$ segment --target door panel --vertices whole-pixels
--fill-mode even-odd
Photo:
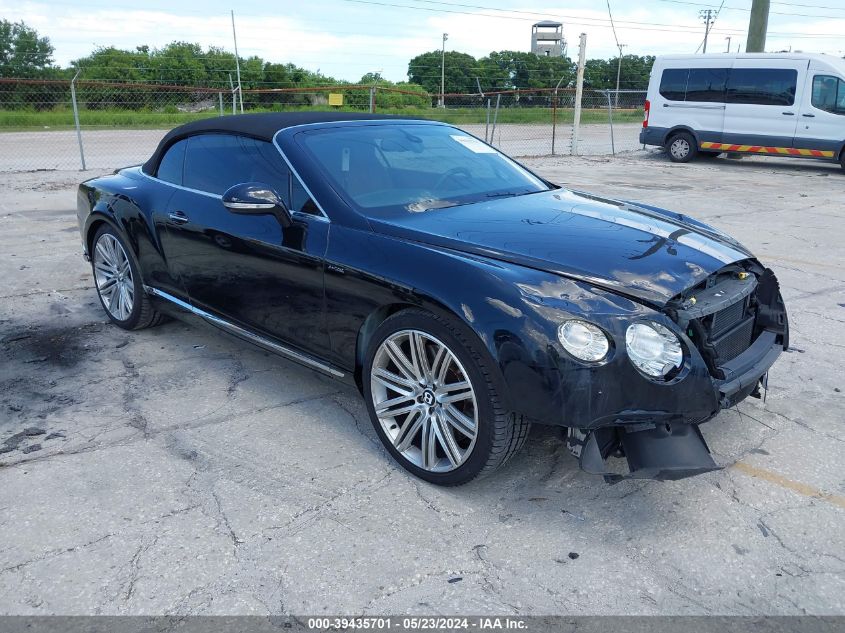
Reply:
[[[723,143],[792,147],[797,124],[799,107],[804,89],[804,77],[807,67],[807,61],[779,60],[777,68],[766,67],[761,59],[738,59],[734,61],[728,82]]]
[[[323,356],[328,348],[323,309],[323,262],[328,241],[329,223],[319,218],[296,213],[290,227],[283,227],[274,215],[241,215],[230,212],[218,197],[180,189],[171,199],[167,216],[167,252],[170,265],[187,290],[191,303],[196,307],[260,334],[267,335],[304,351]]]
[[[827,153],[833,151],[833,155],[827,157],[833,158],[845,142],[845,81],[827,70],[811,70],[807,75],[796,133],[795,148],[817,150]],[[817,104],[824,107],[815,107],[814,96]],[[815,77],[819,78],[814,88]],[[825,90],[832,94],[825,94]]]

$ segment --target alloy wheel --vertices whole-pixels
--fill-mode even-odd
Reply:
[[[108,233],[103,233],[96,242],[94,249],[93,264],[97,289],[104,305],[111,316],[120,321],[125,321],[130,317],[134,304],[134,282],[128,257],[124,249],[116,237]]]
[[[475,445],[478,431],[478,409],[475,392],[467,373],[454,353],[441,341],[429,334],[418,330],[403,330],[393,334],[382,342],[375,354],[371,371],[371,395],[374,408],[382,429],[397,452],[415,466],[431,472],[448,472],[456,469],[468,459]]]

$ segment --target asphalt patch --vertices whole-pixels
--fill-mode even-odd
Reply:
[[[30,327],[0,333],[0,350],[8,360],[28,364],[44,363],[63,368],[73,367],[92,354],[101,349],[101,342],[93,340],[93,335],[102,331],[104,326],[100,323],[90,323],[79,326],[72,326],[57,328],[48,328]]]

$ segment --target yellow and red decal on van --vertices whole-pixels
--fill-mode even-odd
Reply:
[[[706,150],[717,150],[727,152],[741,152],[758,153],[782,155],[803,156],[823,158],[834,158],[834,152],[827,150],[804,149],[750,145],[745,145],[705,142],[701,142],[700,148]]]

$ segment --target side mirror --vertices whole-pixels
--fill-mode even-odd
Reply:
[[[288,226],[290,222],[289,212],[284,203],[273,188],[268,185],[257,182],[235,184],[222,195],[222,203],[232,213],[240,214],[275,215],[284,226]]]

